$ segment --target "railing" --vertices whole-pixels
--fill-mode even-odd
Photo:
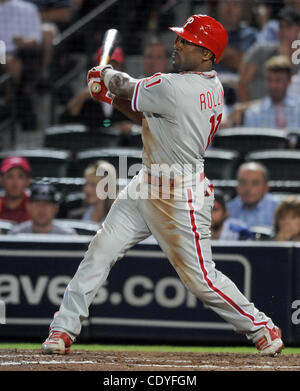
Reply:
[[[86,15],[66,29],[54,39],[53,44],[54,48],[59,46],[65,43],[68,39],[76,34],[84,28],[89,23],[93,21],[98,16],[106,11],[119,0],[107,0],[91,11]]]

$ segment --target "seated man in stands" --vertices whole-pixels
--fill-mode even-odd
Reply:
[[[245,240],[252,239],[253,235],[244,222],[234,218],[229,217],[229,214],[226,205],[223,193],[220,189],[214,189],[214,198],[215,198],[211,216],[212,217],[211,222],[211,240]]]
[[[263,226],[272,227],[274,215],[278,202],[268,193],[269,189],[269,183],[268,185],[269,175],[267,169],[261,164],[254,162],[248,162],[242,164],[239,168],[237,174],[237,196],[227,204],[230,217],[242,220],[247,226],[249,228],[256,226]]]
[[[27,210],[28,194],[25,192],[30,184],[30,166],[28,162],[25,158],[17,156],[12,156],[3,160],[0,168],[1,180],[1,185],[4,190],[4,196],[0,198],[0,219],[10,220],[19,223],[29,220],[30,217]]]
[[[300,128],[300,116],[299,112],[300,98],[298,94],[296,75],[293,76],[293,66],[290,60],[287,56],[278,55],[270,58],[265,64],[265,83],[267,90],[267,94],[263,99],[253,100],[246,102],[240,102],[236,104],[227,119],[223,127],[239,126],[243,125],[247,127],[260,127],[284,129],[285,128]]]
[[[75,229],[60,226],[59,224],[53,221],[59,209],[59,204],[56,189],[53,185],[37,183],[31,187],[31,194],[28,201],[28,212],[31,220],[25,222],[17,225],[8,234],[17,234],[30,233],[43,234],[76,235]]]
[[[245,113],[243,124],[248,127],[266,127],[283,129],[287,128],[291,129],[300,127],[300,114],[299,110],[300,104],[300,99],[299,95],[294,95],[288,94],[288,90],[293,72],[293,66],[288,57],[284,56],[275,56],[266,62],[265,67],[265,79],[268,95],[263,98],[262,100],[248,108]]]
[[[275,213],[274,220],[274,233],[276,241],[300,241],[300,197],[289,196],[280,203],[277,208]]]
[[[149,42],[146,46],[144,50],[143,57],[143,75],[140,77],[148,77],[154,74],[159,72],[163,73],[168,72],[169,66],[169,55],[166,46],[162,42],[158,42],[154,41],[155,42]]]

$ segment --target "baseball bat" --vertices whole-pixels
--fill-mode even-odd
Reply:
[[[106,32],[102,41],[102,53],[99,64],[101,66],[106,65],[110,62],[110,57],[118,42],[118,37],[119,33],[117,29],[108,29]],[[96,82],[94,82],[91,87],[92,92],[96,94],[100,93],[101,91],[101,87],[100,83]]]

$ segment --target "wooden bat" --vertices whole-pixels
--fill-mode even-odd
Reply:
[[[99,64],[101,66],[106,65],[109,63],[111,55],[113,52],[118,42],[118,37],[119,33],[117,29],[110,29],[108,30],[107,30],[104,36],[102,43],[102,53]],[[101,87],[100,83],[96,82],[94,82],[91,87],[92,92],[96,94],[100,93],[101,91]]]

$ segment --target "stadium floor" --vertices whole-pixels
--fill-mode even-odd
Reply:
[[[88,345],[73,346],[70,355],[43,355],[37,347],[39,344],[27,345],[27,349],[23,347],[16,348],[13,343],[9,349],[7,344],[0,344],[0,371],[300,371],[300,359],[299,348],[289,348],[284,350],[282,354],[276,357],[263,357],[258,355],[253,348],[213,347],[198,348],[200,351],[188,351],[189,347],[179,348],[163,347],[150,350],[152,347],[140,347],[124,348],[120,346],[113,349],[109,347],[105,348],[91,345],[92,349],[88,350]]]

